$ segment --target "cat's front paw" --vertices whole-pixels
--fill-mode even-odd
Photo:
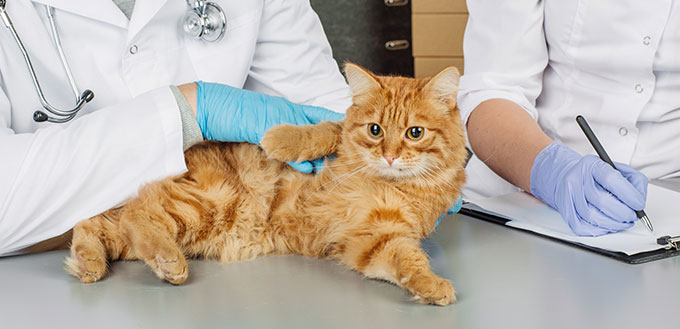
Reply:
[[[452,285],[448,280],[435,276],[424,276],[408,281],[407,288],[414,294],[414,298],[420,303],[437,305],[441,306],[445,306],[455,302],[456,298],[454,289]]]
[[[188,264],[184,258],[178,259],[168,260],[158,257],[156,260],[160,273],[162,273],[162,278],[173,284],[181,284],[187,279],[188,275]]]
[[[102,256],[95,251],[91,250],[82,250],[72,254],[71,256],[66,258],[65,263],[65,268],[68,273],[74,276],[84,283],[91,283],[100,280],[107,272],[107,262]]]
[[[302,132],[298,126],[290,125],[279,125],[273,127],[266,132],[260,143],[260,145],[264,150],[269,158],[284,162],[289,161],[297,161],[300,156],[300,141],[303,137]]]

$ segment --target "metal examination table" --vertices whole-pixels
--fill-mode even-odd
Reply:
[[[680,328],[680,256],[639,265],[631,265],[529,234],[460,215],[454,215],[445,219],[432,237],[424,242],[435,272],[452,281],[457,290],[458,302],[448,308],[414,304],[403,290],[387,283],[368,279],[331,261],[292,256],[269,256],[249,262],[232,264],[195,260],[190,262],[190,279],[182,286],[173,286],[159,280],[141,262],[115,263],[111,275],[97,283],[84,285],[61,270],[67,251],[59,251],[0,259],[0,328],[320,328],[639,328]]]

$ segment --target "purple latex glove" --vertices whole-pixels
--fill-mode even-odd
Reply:
[[[628,165],[615,163],[618,171],[594,155],[582,156],[564,145],[554,142],[540,152],[536,158],[532,168],[530,185],[532,194],[559,212],[574,233],[581,236],[597,236],[619,231],[632,227],[637,219],[635,212],[644,208],[646,199],[648,181],[645,176]]]

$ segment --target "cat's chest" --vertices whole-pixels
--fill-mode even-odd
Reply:
[[[362,188],[357,191],[354,196],[348,195],[344,197],[348,200],[352,200],[350,207],[357,206],[361,207],[368,211],[381,210],[393,210],[398,211],[406,216],[410,216],[415,215],[426,208],[425,201],[419,194],[409,190],[400,188],[390,184],[372,183],[374,184],[364,184]]]

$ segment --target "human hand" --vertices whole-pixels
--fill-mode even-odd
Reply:
[[[634,210],[642,210],[645,205],[648,181],[645,176],[628,165],[615,163],[617,170],[594,155],[582,156],[561,144],[554,142],[539,153],[535,160],[532,168],[530,185],[532,194],[559,212],[574,233],[581,236],[598,236],[619,231],[632,227],[637,218]]]
[[[275,125],[284,124],[293,124],[297,125],[314,124],[324,121],[338,121],[343,119],[344,115],[320,107],[296,104],[281,97],[267,95],[226,85],[199,81],[197,89],[197,120],[205,139],[229,142],[247,142],[258,145],[266,131]]]
[[[319,107],[296,104],[279,97],[271,96],[220,84],[198,81],[197,86],[197,121],[205,139],[230,142],[248,142],[254,144],[259,144],[266,131],[277,124],[293,124],[297,125],[314,124],[327,120],[336,121],[344,119],[344,115]],[[299,171],[306,173],[316,172],[315,168],[323,168],[323,158],[310,161],[288,162],[292,167]]]
[[[439,218],[435,224],[435,228],[437,227],[444,217],[448,215],[452,215],[459,212],[461,210],[462,206],[462,199],[463,198],[459,197],[454,205],[453,205],[448,209],[446,213]]]

